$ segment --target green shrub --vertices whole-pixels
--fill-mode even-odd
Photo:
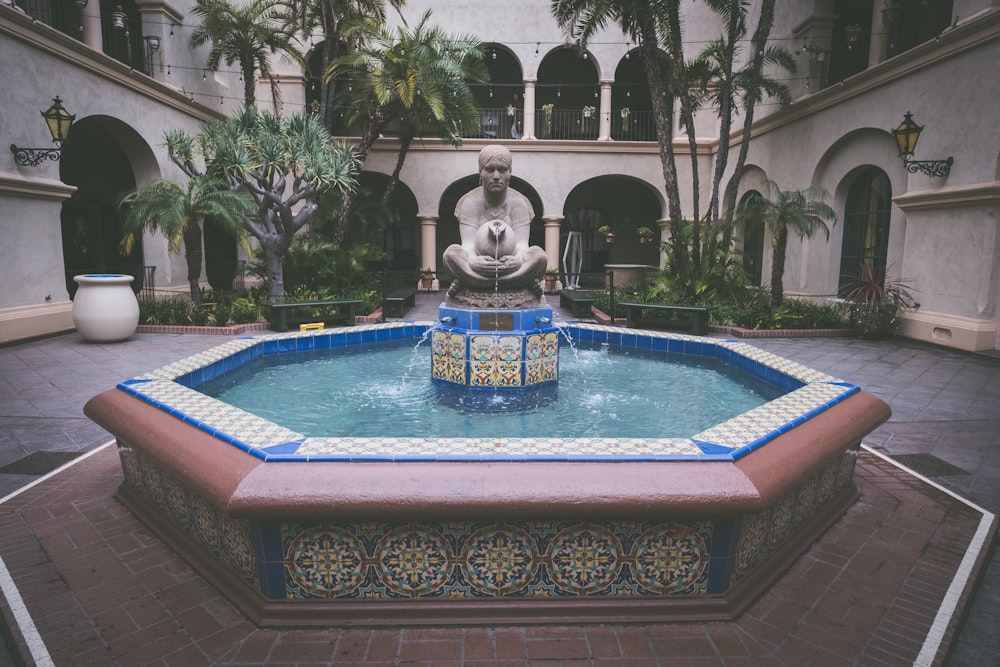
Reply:
[[[262,321],[262,306],[251,297],[237,297],[217,296],[208,291],[203,296],[203,303],[199,306],[195,305],[187,295],[179,295],[171,298],[147,300],[142,298],[139,302],[140,312],[140,323],[154,325],[203,326],[225,326]]]
[[[843,327],[844,325],[840,307],[829,304],[821,304],[801,299],[785,299],[773,316],[773,328],[780,329],[826,329]]]

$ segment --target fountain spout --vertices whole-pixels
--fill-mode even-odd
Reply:
[[[439,322],[444,325],[454,326],[456,319],[454,316],[446,316],[440,318]]]
[[[551,318],[545,317],[536,317],[535,319],[536,325],[552,324],[551,323]]]

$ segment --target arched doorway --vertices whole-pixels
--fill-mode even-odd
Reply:
[[[618,64],[612,89],[611,135],[614,140],[640,141],[656,141],[656,131],[653,116],[651,97],[639,49],[636,48],[627,53]],[[670,70],[666,56],[661,56],[661,64],[664,74]]]
[[[136,188],[136,176],[126,151],[107,123],[95,118],[86,118],[77,121],[64,145],[60,165],[60,180],[78,188],[63,204],[61,211],[62,242],[66,285],[72,298],[77,288],[72,276],[84,273],[121,273],[135,276],[132,288],[138,292],[143,287],[143,249],[140,241],[126,257],[119,251],[119,243],[123,235],[122,216],[116,204],[124,192]]]
[[[536,89],[536,105],[539,110],[536,117],[536,133],[539,139],[596,139],[598,127],[596,112],[585,118],[586,109],[596,110],[599,103],[600,89],[597,68],[589,54],[574,47],[567,46],[554,49],[547,54],[539,67]]]
[[[406,272],[414,276],[419,264],[418,249],[419,224],[417,218],[417,200],[411,189],[403,183],[397,183],[390,196],[387,207],[382,205],[383,196],[391,177],[382,173],[366,171],[359,175],[359,191],[355,194],[351,218],[344,242],[346,246],[367,244],[384,250],[387,270],[391,272]]]
[[[583,282],[603,283],[604,265],[609,264],[638,264],[659,267],[659,229],[657,221],[661,216],[662,204],[651,186],[633,178],[620,175],[607,175],[580,182],[570,193],[563,208],[565,218],[561,231],[560,247],[564,247],[569,232],[580,232],[583,252],[582,273],[600,274],[589,281],[585,277]],[[647,227],[654,231],[653,242],[643,243],[637,230],[641,227]],[[606,243],[604,234],[597,231],[601,227],[607,225],[615,235],[613,244]]]
[[[470,134],[491,139],[519,139],[523,133],[523,77],[521,65],[514,54],[507,48],[499,44],[486,44],[483,48],[486,54],[484,62],[489,74],[489,82],[468,84],[480,113],[480,129]]]
[[[888,176],[878,167],[867,167],[858,171],[848,191],[844,215],[844,231],[841,256],[838,292],[841,296],[845,295],[866,269],[872,270],[874,275],[884,277],[887,261],[891,199],[891,186]]]
[[[763,275],[764,243],[765,239],[765,225],[763,219],[758,216],[743,221],[742,261],[744,270],[750,283],[761,287]],[[741,204],[751,197],[761,196],[759,192],[752,190],[745,193],[741,200]]]

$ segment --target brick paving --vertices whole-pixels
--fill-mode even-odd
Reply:
[[[25,598],[26,606],[55,665],[102,666],[399,665],[599,665],[603,666],[678,665],[913,665],[980,520],[980,513],[868,451],[860,455],[856,478],[863,496],[779,581],[735,622],[610,625],[347,629],[259,629],[249,622],[205,580],[179,559],[113,498],[122,475],[114,447],[107,447],[0,505],[0,555]],[[951,619],[935,665],[953,638],[958,619]],[[14,636],[18,650],[30,656],[22,637]]]
[[[0,591],[0,667],[28,664],[48,652],[52,665],[530,665],[877,665],[946,664],[950,667],[1000,666],[1000,565],[995,554],[984,553],[974,563],[963,562],[970,541],[985,539],[978,513],[958,499],[876,455],[929,455],[958,468],[959,472],[927,473],[938,484],[996,513],[1000,508],[1000,468],[993,453],[1000,444],[1000,361],[905,341],[829,339],[755,339],[752,344],[858,384],[893,406],[893,418],[868,437],[855,475],[863,497],[735,623],[612,625],[277,630],[256,628],[113,499],[121,474],[115,450],[110,446],[0,503],[0,556],[37,629],[41,649],[28,628],[15,624],[9,588]],[[203,350],[225,340],[218,336],[138,334],[125,343],[91,346],[72,334],[0,348],[0,467],[40,452],[92,452],[109,437],[81,414],[83,402],[121,380]],[[0,498],[40,478],[35,474],[0,471]],[[408,318],[433,319],[441,295],[423,295]],[[956,571],[970,574],[970,586],[950,591]]]

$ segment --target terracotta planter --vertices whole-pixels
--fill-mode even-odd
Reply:
[[[74,276],[74,280],[79,286],[73,300],[72,315],[75,326],[83,338],[95,342],[115,342],[127,339],[135,332],[139,318],[139,306],[135,295],[131,287],[133,276],[121,274],[86,274]]]

